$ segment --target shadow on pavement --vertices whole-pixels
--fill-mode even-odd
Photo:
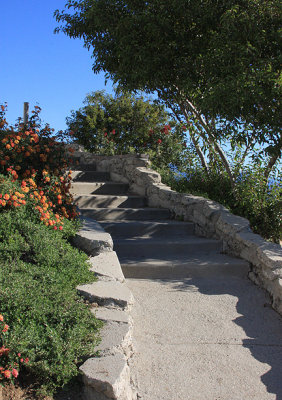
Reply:
[[[203,294],[211,296],[227,294],[239,298],[236,307],[237,311],[240,316],[233,320],[233,322],[244,329],[247,338],[243,340],[243,347],[248,348],[254,358],[261,362],[270,366],[269,371],[261,376],[261,380],[266,387],[268,392],[277,395],[276,400],[282,400],[282,319],[280,315],[271,308],[270,299],[266,292],[262,289],[256,286],[250,281],[246,279],[236,278],[223,278],[219,277],[215,279],[188,278],[175,280],[158,280],[163,284],[173,285],[173,290],[182,291],[198,291]]]

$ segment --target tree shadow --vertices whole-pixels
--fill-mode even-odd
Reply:
[[[247,337],[242,340],[242,346],[249,349],[250,352],[255,359],[270,366],[270,370],[261,376],[261,380],[269,393],[277,394],[276,400],[282,400],[282,320],[280,315],[272,309],[270,299],[267,293],[262,289],[254,285],[250,280],[234,277],[230,277],[204,278],[189,278],[174,280],[158,280],[163,284],[173,285],[173,290],[182,291],[196,291],[209,296],[225,294],[235,296],[238,300],[236,307],[237,312],[241,315],[231,321],[243,328]]]

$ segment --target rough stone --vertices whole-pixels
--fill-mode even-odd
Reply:
[[[78,292],[84,297],[91,302],[96,302],[102,306],[114,307],[118,307],[122,309],[126,309],[130,308],[134,301],[133,296],[131,292],[126,285],[118,282],[110,281],[99,281],[92,284],[80,285],[77,288]]]
[[[183,205],[199,204],[206,201],[206,199],[202,197],[196,196],[189,194],[182,194],[182,196],[181,201]]]
[[[248,229],[249,229],[249,221],[245,218],[234,215],[227,211],[228,212],[222,212],[216,223],[216,229],[224,234],[234,234],[241,231]]]
[[[73,240],[75,245],[83,250],[88,254],[93,256],[102,253],[100,252],[105,252],[112,251],[113,247],[113,242],[111,236],[103,230],[103,228],[95,221],[87,218],[83,218],[84,222],[83,223],[83,227],[76,235]]]
[[[159,194],[160,200],[163,200],[170,201],[171,195],[173,193],[175,193],[168,187],[164,188],[159,189]]]
[[[126,311],[119,310],[106,308],[107,307],[97,307],[99,308],[94,308],[90,311],[96,316],[97,319],[107,322],[115,322],[124,323],[129,324],[127,323],[132,323],[131,319]]]
[[[220,212],[228,212],[228,211],[225,207],[215,201],[207,200],[202,205],[202,212],[205,216],[209,218],[212,214]]]
[[[193,213],[193,221],[202,226],[202,228],[203,226],[204,228],[207,223],[207,219],[204,214],[199,212],[196,210],[194,210]]]
[[[156,172],[152,170],[148,170],[148,169],[143,167],[140,167],[136,168],[137,177],[138,175],[144,184],[153,183],[160,183],[161,181],[161,175]]]
[[[110,174],[111,180],[115,182],[124,183],[129,183],[129,180],[122,175],[119,174],[115,172],[111,171]]]
[[[136,184],[131,184],[130,187],[130,191],[133,193],[135,193],[141,196],[145,196],[146,194],[146,190],[144,186],[140,186]]]
[[[100,358],[90,358],[80,367],[83,377],[83,381],[86,387],[85,396],[86,400],[100,400],[98,396],[101,395],[105,396],[105,399],[126,400],[133,400],[133,394],[130,385],[130,371],[125,358],[119,353],[107,356]],[[104,400],[101,396],[100,398]]]
[[[149,185],[147,189],[147,193],[149,197],[150,196],[154,194],[157,194],[159,190],[159,184],[152,183],[154,184]]]
[[[105,276],[118,281],[122,283],[125,279],[117,256],[115,251],[109,251],[104,253],[101,253],[97,256],[90,258],[90,262],[91,266],[90,270],[94,272],[98,275]]]
[[[102,328],[101,333],[102,340],[96,349],[103,356],[112,354],[116,354],[118,352],[126,355],[126,358],[129,358],[132,354],[132,326],[128,323],[109,322]]]

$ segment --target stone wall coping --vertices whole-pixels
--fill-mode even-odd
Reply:
[[[89,254],[89,267],[91,271],[96,272],[99,280],[91,284],[77,286],[78,293],[94,305],[91,310],[97,318],[102,320],[105,324],[101,331],[101,342],[97,349],[99,357],[91,358],[85,361],[80,368],[84,385],[84,400],[137,400],[137,394],[131,374],[129,365],[133,352],[132,336],[133,322],[129,312],[134,302],[133,294],[128,288],[117,256],[113,249],[113,242],[110,234],[106,233],[99,223],[89,218],[83,218],[83,225],[74,238],[74,244]]]
[[[222,205],[214,201],[187,193],[178,193],[162,183],[160,174],[149,168],[150,164],[147,158],[134,155],[127,156],[96,156],[96,164],[98,170],[106,169],[115,181],[127,181],[132,193],[147,197],[149,207],[168,208],[177,218],[195,223],[195,233],[199,235],[222,240],[224,252],[244,259],[250,263],[251,270],[249,275],[250,279],[268,291],[272,299],[273,308],[282,315],[282,250],[280,245],[267,242],[260,236],[252,232],[249,221],[242,217],[234,215]],[[94,160],[95,156],[88,153],[77,151],[78,157],[88,157]]]
[[[113,242],[110,234],[106,233],[100,225],[95,221],[88,218],[83,218],[83,226],[76,235],[73,240],[74,245],[78,247],[84,251],[91,256],[95,256],[103,252],[111,252],[113,248]]]

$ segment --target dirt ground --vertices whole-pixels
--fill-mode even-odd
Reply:
[[[0,386],[0,400],[82,400],[82,385],[75,384],[69,389],[65,391],[61,391],[52,396],[40,396],[36,395],[35,390],[30,387],[22,387],[19,385],[16,386],[10,385],[3,387]]]

